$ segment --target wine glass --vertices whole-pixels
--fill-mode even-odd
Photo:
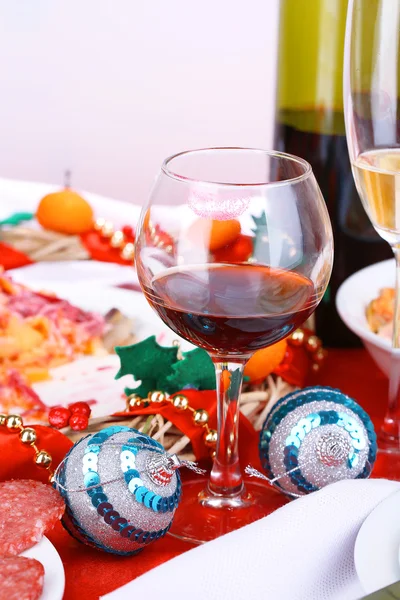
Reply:
[[[395,302],[392,341],[392,361],[387,412],[378,435],[378,458],[374,473],[394,479],[400,479],[400,253],[400,115],[399,111],[400,73],[400,0],[350,0],[348,7],[344,69],[344,94],[346,134],[355,182],[364,207],[378,234],[392,246],[396,264]]]
[[[138,225],[136,247],[137,274],[146,299],[164,322],[179,336],[208,352],[215,366],[217,389],[218,436],[215,456],[209,479],[196,480],[184,483],[182,500],[175,516],[171,533],[186,540],[201,543],[260,518],[281,503],[281,496],[261,480],[244,482],[238,455],[239,400],[244,366],[253,353],[286,337],[308,318],[322,298],[330,276],[333,257],[332,231],[326,206],[310,166],[306,161],[288,154],[241,148],[210,148],[179,153],[165,160]]]

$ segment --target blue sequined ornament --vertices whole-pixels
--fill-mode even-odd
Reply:
[[[181,465],[177,457],[168,455],[158,442],[134,429],[121,426],[112,426],[82,439],[72,447],[56,473],[54,484],[65,500],[66,508],[62,523],[72,536],[84,543],[111,553],[126,555],[136,554],[151,542],[164,536],[170,527],[181,496],[181,484],[179,472],[175,469]]]
[[[303,389],[289,394],[276,403],[268,415],[261,430],[259,448],[261,463],[269,479],[279,478],[273,483],[284,493],[293,496],[303,495],[317,490],[333,482],[345,479],[365,478],[369,476],[376,458],[376,437],[373,425],[367,413],[353,400],[338,390],[327,387],[317,386]]]

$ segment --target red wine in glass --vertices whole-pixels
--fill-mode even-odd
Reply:
[[[265,516],[284,502],[283,496],[262,481],[243,477],[242,471],[248,458],[239,459],[239,429],[246,429],[249,436],[246,450],[252,461],[257,460],[257,434],[239,413],[239,403],[244,369],[247,361],[256,351],[272,345],[287,336],[307,319],[321,300],[330,276],[333,256],[332,233],[327,208],[309,164],[297,157],[277,152],[245,148],[209,148],[179,153],[164,161],[147,203],[143,208],[137,230],[135,257],[138,279],[146,298],[167,326],[182,338],[207,351],[215,367],[216,383],[215,406],[209,406],[203,415],[208,429],[199,428],[197,438],[203,450],[208,449],[212,458],[210,477],[186,479],[183,483],[184,492],[170,534],[193,543],[203,543]],[[246,257],[238,260],[233,249],[237,242],[229,238],[233,230],[247,240]],[[187,424],[197,424],[194,412],[201,409],[202,397],[201,392],[182,416]],[[217,258],[220,248],[224,255],[223,262]],[[214,443],[206,438],[211,430]],[[225,244],[218,249],[214,242]],[[226,234],[214,236],[216,230]]]
[[[225,355],[249,355],[258,349],[268,346],[280,340],[305,321],[314,309],[317,302],[314,286],[310,279],[296,272],[262,265],[242,264],[211,264],[169,268],[153,278],[151,290],[146,286],[145,293],[148,300],[165,323],[176,333],[212,354]]]

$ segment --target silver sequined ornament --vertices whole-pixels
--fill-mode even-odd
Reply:
[[[319,489],[333,482],[345,479],[365,478],[369,476],[376,458],[376,437],[373,425],[367,413],[353,400],[338,390],[316,386],[294,392],[281,399],[272,409],[268,415],[261,431],[259,448],[261,463],[269,479],[277,479],[273,484],[287,494],[293,496],[303,495]]]
[[[54,485],[61,492],[66,504],[66,511],[62,523],[72,536],[84,543],[115,554],[130,555],[138,552],[151,542],[164,536],[170,527],[181,493],[180,473],[176,470],[180,464],[179,459],[166,453],[161,445],[151,438],[133,429],[121,426],[112,426],[84,438],[74,445],[56,473]]]

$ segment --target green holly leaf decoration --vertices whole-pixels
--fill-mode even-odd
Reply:
[[[157,343],[155,335],[150,337],[138,343],[128,346],[114,348],[121,362],[120,369],[115,377],[117,379],[129,374],[133,376],[136,381],[141,381],[140,386],[133,389],[129,388],[125,388],[125,392],[128,396],[133,393],[137,394],[143,398],[147,397],[149,392],[155,390],[168,391],[168,377],[171,373],[173,365],[177,362],[177,357],[178,349],[176,346],[170,347],[161,346]]]
[[[10,226],[17,226],[21,223],[27,221],[33,220],[35,216],[34,213],[26,212],[16,212],[7,218],[0,221],[0,227],[5,225]]]
[[[174,392],[181,390],[188,386],[193,386],[201,390],[210,390],[215,389],[216,385],[214,365],[206,351],[202,349],[194,349],[194,350],[182,353],[183,358],[172,365],[172,374],[167,378],[168,382],[168,387],[167,391]]]

